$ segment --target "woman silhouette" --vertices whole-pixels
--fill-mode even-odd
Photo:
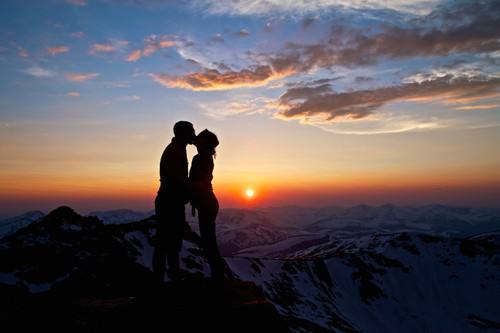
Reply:
[[[191,205],[198,211],[198,219],[202,246],[205,252],[211,268],[211,277],[215,280],[222,280],[224,276],[224,267],[223,260],[220,255],[216,239],[215,221],[219,210],[219,203],[213,191],[212,184],[214,164],[215,148],[218,146],[219,142],[215,134],[205,129],[204,131],[200,132],[194,141],[198,154],[193,157],[189,174],[189,178],[192,189]]]

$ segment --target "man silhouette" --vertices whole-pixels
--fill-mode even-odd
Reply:
[[[178,280],[180,271],[179,254],[181,249],[184,227],[186,223],[185,214],[185,205],[189,199],[188,170],[188,163],[186,150],[187,144],[192,144],[196,136],[193,126],[190,122],[184,121],[179,121],[174,126],[174,137],[165,149],[161,157],[160,166],[160,187],[155,202],[155,211],[157,222],[157,238],[153,258],[153,271],[158,282],[163,282],[165,270],[165,261],[168,261],[168,267],[167,274],[171,280]]]

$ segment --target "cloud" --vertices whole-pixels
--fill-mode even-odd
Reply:
[[[245,37],[250,35],[249,31],[243,28],[244,29],[241,29],[235,34],[240,37]]]
[[[294,82],[288,82],[283,85],[289,88],[295,88],[310,87],[315,86],[322,85],[336,81],[343,78],[343,77],[339,76],[339,77],[317,79],[309,82],[300,81]]]
[[[141,97],[137,95],[131,95],[129,96],[125,96],[118,99],[121,101],[137,101],[141,100]]]
[[[457,110],[471,111],[472,110],[484,110],[500,108],[500,104],[483,104],[479,105],[474,105],[458,107],[454,108]]]
[[[71,35],[70,36],[74,38],[83,38],[85,35],[85,33],[81,31],[76,32],[71,33]]]
[[[386,25],[374,32],[349,28],[339,25],[334,25],[326,39],[317,43],[309,44],[288,43],[283,51],[269,57],[271,62],[286,62],[288,66],[292,66],[303,72],[317,68],[330,68],[337,65],[349,67],[374,64],[382,59],[401,59],[419,57],[445,56],[450,54],[463,53],[489,53],[500,49],[500,29],[496,28],[500,21],[500,4],[493,2],[489,2],[477,8],[472,4],[454,10],[461,20],[448,17],[444,10],[437,11],[422,19],[403,27]]]
[[[237,71],[232,69],[224,63],[217,62],[213,63],[218,68],[204,68],[198,72],[194,72],[179,76],[175,76],[161,73],[156,73],[151,75],[155,81],[169,88],[178,88],[194,90],[222,90],[246,87],[257,87],[266,85],[270,81],[298,73],[302,70],[302,65],[297,66],[296,59],[282,59],[276,58],[272,60],[270,65],[255,65],[248,68]]]
[[[131,53],[130,53],[126,59],[129,62],[134,62],[138,60],[142,57],[142,51],[140,50],[136,50]]]
[[[435,68],[427,72],[423,72],[414,74],[407,77],[403,79],[403,82],[408,83],[414,83],[412,82],[420,83],[445,77],[449,76],[454,77],[459,77],[472,78],[482,76],[484,75],[483,71],[479,63],[470,63],[466,64],[459,64],[454,66],[450,66]]]
[[[196,90],[216,90],[258,86],[264,85],[274,78],[280,78],[291,75],[310,73],[320,69],[332,69],[335,65],[349,68],[374,64],[382,60],[442,56],[460,53],[490,53],[500,49],[500,29],[496,28],[500,20],[500,3],[487,1],[478,5],[474,3],[460,3],[454,7],[450,5],[440,7],[430,14],[417,20],[408,21],[406,25],[400,27],[386,24],[374,29],[354,29],[335,23],[325,38],[319,42],[310,44],[287,42],[282,50],[274,53],[261,53],[254,56],[256,63],[246,69],[236,71],[216,69],[206,65],[198,71],[181,76],[174,76],[160,73],[152,75],[155,80],[165,86]],[[130,58],[137,59],[141,54],[131,54]],[[361,77],[356,83],[363,82]],[[236,3],[247,3],[243,1]]]
[[[42,68],[38,66],[32,66],[34,67],[30,67],[22,71],[25,73],[38,78],[44,78],[53,77],[57,74],[54,71]]]
[[[205,103],[200,103],[199,106],[205,115],[213,119],[222,120],[229,116],[240,115],[246,115],[262,113],[266,113],[270,111],[268,104],[271,100],[265,97],[255,97],[247,95],[237,95],[239,96],[234,96],[229,100]]]
[[[101,74],[95,73],[66,73],[65,76],[68,80],[75,82],[84,82],[98,77]]]
[[[150,56],[159,50],[164,48],[168,48],[177,44],[173,39],[173,36],[160,36],[153,34],[148,36],[144,39],[145,47],[142,49],[137,49],[132,52],[127,56],[126,61],[130,62],[134,62],[142,58],[142,57],[146,57]]]
[[[307,17],[302,20],[302,29],[305,30],[309,29],[316,21],[319,18],[315,17]]]
[[[102,52],[115,52],[116,50],[116,49],[113,45],[109,44],[100,44],[96,43],[91,45],[91,53]]]
[[[18,54],[21,57],[25,57],[23,58],[29,57],[29,52],[24,48],[20,48]]]
[[[81,94],[78,92],[70,91],[72,92],[69,92],[65,95],[69,96],[74,97],[79,97]]]
[[[395,10],[408,13],[417,13],[424,14],[430,12],[439,2],[439,0],[387,0],[383,1],[373,0],[324,0],[320,1],[298,0],[291,1],[275,0],[242,0],[238,1],[230,0],[199,0],[194,3],[209,14],[222,15],[244,15],[255,16],[253,15],[267,16],[279,14],[289,14],[303,16],[311,13],[320,12],[337,8],[358,9],[386,9]]]
[[[372,89],[335,93],[329,84],[302,87],[288,89],[279,99],[275,106],[279,109],[278,117],[285,118],[297,118],[306,121],[312,117],[327,122],[332,122],[341,118],[354,119],[362,119],[374,114],[374,111],[389,103],[404,101],[413,102],[441,101],[448,102],[453,99],[473,96],[477,98],[488,96],[500,88],[500,78],[494,77],[473,77],[448,75],[443,77],[436,77],[420,82],[403,83],[399,85]]]
[[[374,79],[373,77],[361,76],[356,76],[354,81],[359,84],[364,83],[370,82],[374,81]]]
[[[121,5],[134,5],[142,7],[146,6],[147,7],[161,6],[181,3],[186,1],[170,0],[101,0],[109,3],[113,3]]]
[[[359,120],[345,119],[342,121],[332,123],[323,121],[324,120],[312,117],[306,121],[301,121],[301,123],[317,127],[325,131],[338,134],[361,135],[392,134],[413,131],[426,131],[451,127],[468,128],[466,124],[455,120],[447,119],[437,119],[433,116],[414,114],[410,114],[401,109],[396,112],[389,112],[381,113],[376,116],[372,116]]]
[[[262,65],[239,71],[229,70],[222,71],[215,69],[205,69],[201,72],[190,73],[183,76],[174,76],[161,73],[155,74],[151,74],[152,78],[158,83],[170,88],[180,88],[194,90],[220,90],[244,87],[254,87],[266,85],[270,81],[282,77],[288,73],[284,72],[280,73],[272,70],[270,66]]]
[[[191,65],[198,66],[200,66],[200,63],[197,61],[193,59],[188,58],[184,60]]]
[[[446,100],[445,103],[452,104],[466,104],[476,102],[480,100],[484,100],[491,99],[500,98],[500,92],[493,92],[489,93],[486,93],[482,95],[477,96],[475,95],[468,95],[456,97],[451,97]]]
[[[95,43],[91,45],[89,53],[91,54],[102,53],[112,53],[120,50],[124,47],[126,47],[129,43],[128,41],[122,40],[120,41],[114,41],[110,43],[103,44],[99,43]]]
[[[70,51],[69,47],[61,45],[62,46],[56,46],[47,48],[46,51],[52,55],[52,56],[56,55],[60,53],[66,53]]]
[[[213,35],[210,39],[211,42],[217,43],[222,42],[220,43],[224,42],[224,40],[221,34],[219,33],[217,33]]]
[[[87,0],[65,0],[66,3],[77,6],[86,6],[87,4]]]

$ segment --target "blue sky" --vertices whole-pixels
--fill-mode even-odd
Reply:
[[[156,188],[157,158],[170,136],[172,123],[183,118],[192,121],[197,129],[210,128],[221,137],[216,179],[229,204],[239,203],[230,197],[242,188],[252,186],[264,193],[284,189],[298,191],[301,183],[320,189],[309,201],[329,202],[324,183],[335,191],[363,180],[371,186],[383,186],[396,172],[398,181],[393,186],[430,187],[440,182],[452,186],[497,187],[500,180],[498,154],[500,94],[500,7],[495,1],[352,1],[334,0],[312,1],[238,1],[86,0],[4,1],[0,5],[0,139],[2,197],[11,196],[10,203],[36,206],[44,196],[42,188],[34,196],[29,190],[30,182],[54,191],[53,202],[68,197],[67,188],[75,188],[87,198],[97,193],[109,198],[124,189],[145,208]],[[286,199],[264,201],[260,204],[288,203]],[[112,199],[125,205],[132,201]],[[353,194],[346,202],[357,202]],[[498,199],[489,195],[489,203]],[[408,146],[396,149],[402,142]]]

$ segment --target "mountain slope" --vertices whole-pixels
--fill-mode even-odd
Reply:
[[[229,260],[231,267],[241,278],[254,281],[262,287],[267,297],[275,304],[282,315],[293,318],[303,323],[313,323],[326,330],[373,332],[478,332],[482,330],[475,319],[480,318],[492,326],[497,325],[500,317],[500,234],[495,234],[466,239],[451,238],[420,233],[398,233],[374,235],[330,247],[323,245],[298,260],[281,260],[234,258]]]
[[[281,328],[274,307],[293,332],[479,332],[498,329],[500,321],[500,233],[493,232],[470,236],[445,232],[402,231],[386,232],[384,227],[369,233],[357,233],[326,229],[305,232],[297,228],[284,239],[261,246],[260,258],[247,257],[258,252],[259,245],[240,250],[237,255],[225,258],[237,278],[235,285],[229,285],[229,298],[219,304],[218,313],[235,311],[234,306],[243,310],[233,317],[250,321],[248,314],[254,311],[264,318],[271,318]],[[1,313],[13,316],[28,305],[29,311],[46,305],[53,310],[54,300],[70,294],[75,307],[67,306],[72,325],[81,320],[92,327],[101,320],[87,313],[101,313],[103,318],[127,318],[132,313],[149,313],[145,296],[152,285],[151,266],[156,223],[152,218],[130,223],[105,225],[98,218],[80,216],[68,207],[60,207],[41,219],[0,240],[0,286],[5,296]],[[186,232],[181,257],[182,268],[189,274],[184,289],[178,289],[181,295],[191,295],[188,302],[179,308],[169,301],[175,299],[170,289],[153,292],[161,298],[151,302],[161,307],[171,307],[178,318],[189,320],[186,316],[194,308],[203,318],[203,306],[199,307],[193,303],[207,304],[220,298],[224,291],[213,294],[213,286],[205,285],[209,270],[195,234]],[[260,237],[259,233],[252,229],[256,223],[255,217],[238,219],[228,226],[236,233],[240,229],[252,237]],[[359,207],[348,213],[373,221],[374,216],[371,208]],[[375,213],[376,219],[392,219],[396,214],[391,207],[384,207],[382,213]],[[240,294],[249,294],[243,281],[257,285],[257,289],[250,288],[249,300],[241,301]],[[287,228],[266,223],[266,229],[271,229],[278,234]],[[240,323],[236,331],[252,325]],[[198,289],[202,302],[191,291]],[[433,207],[430,214],[444,209]],[[483,225],[473,219],[470,225]],[[461,217],[470,213],[457,212]],[[249,303],[258,305],[254,310]]]
[[[182,267],[187,273],[186,280],[159,286],[153,279],[150,268],[155,221],[150,219],[132,223],[115,225],[104,225],[98,218],[80,216],[68,207],[60,207],[41,219],[0,240],[0,319],[4,329],[29,329],[33,325],[38,329],[79,331],[133,329],[172,329],[183,328],[188,331],[207,330],[221,332],[254,332],[270,328],[275,332],[286,332],[286,327],[274,307],[255,284],[236,279],[225,285],[213,284],[205,278],[208,265],[199,247],[199,240],[191,233],[186,234],[187,239],[182,255]]]

